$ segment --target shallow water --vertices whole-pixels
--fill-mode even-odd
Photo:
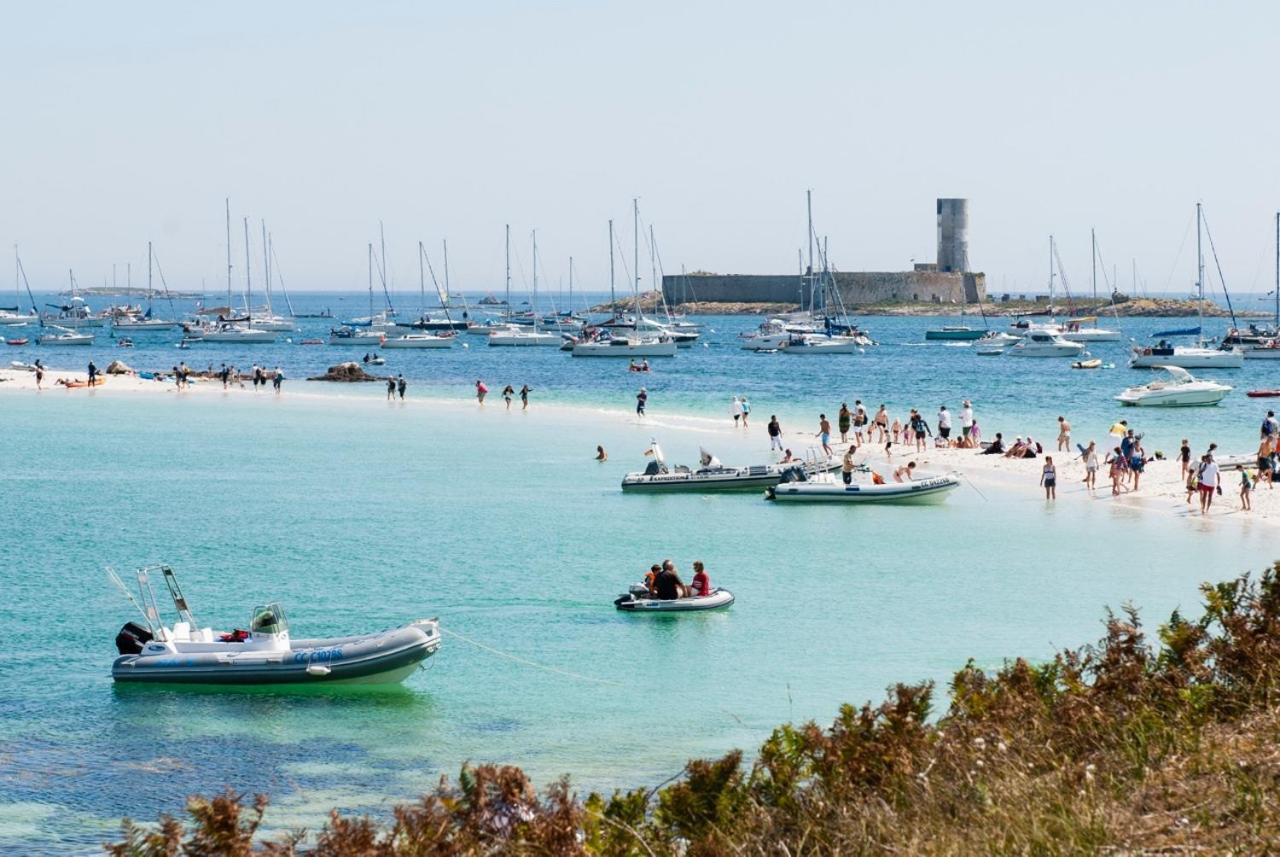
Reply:
[[[407,355],[387,365],[412,379],[409,403],[388,405],[376,388],[322,392],[290,380],[285,395],[0,394],[8,514],[0,534],[5,599],[0,600],[0,631],[9,642],[0,664],[0,847],[29,851],[54,836],[58,849],[93,848],[125,813],[144,819],[180,808],[184,794],[230,787],[273,795],[272,825],[318,824],[332,805],[383,812],[469,761],[517,762],[544,782],[568,772],[582,788],[651,785],[677,772],[688,757],[756,747],[780,721],[833,718],[840,703],[878,699],[892,681],[944,680],[970,656],[987,666],[1013,655],[1042,657],[1100,636],[1104,608],[1134,601],[1153,625],[1175,608],[1195,609],[1197,584],[1269,563],[1271,528],[1149,514],[1105,502],[1077,503],[1067,485],[1056,508],[1009,492],[962,489],[940,508],[775,507],[753,493],[719,496],[623,496],[616,485],[654,435],[673,461],[688,461],[706,444],[729,462],[764,456],[769,411],[797,433],[845,397],[928,408],[970,395],[986,428],[1051,436],[1056,412],[1067,410],[1081,434],[1101,434],[1122,411],[1106,397],[1147,374],[1124,369],[1073,373],[1063,361],[991,361],[946,346],[915,344],[936,320],[869,319],[883,345],[861,356],[820,360],[739,352],[731,340],[751,319],[712,319],[712,346],[656,363],[647,425],[627,413],[637,382],[617,362],[483,348]],[[390,626],[417,616],[439,616],[447,629],[544,669],[473,647],[456,636],[398,692],[203,692],[112,686],[112,636],[132,611],[102,574],[108,564],[124,572],[150,561],[173,564],[201,621],[218,626],[243,625],[254,602],[283,601],[296,634],[321,635]],[[652,561],[668,555],[685,570],[698,557],[739,599],[729,612],[675,618],[619,615],[610,600]],[[1181,431],[1245,448],[1264,407],[1234,394],[1222,408],[1137,414],[1154,447],[1172,449]],[[536,387],[532,411],[418,400],[426,390],[463,398],[474,375]],[[336,349],[279,346],[279,361],[293,379],[332,359]],[[735,434],[726,413],[732,392],[749,393],[755,405],[752,430]],[[1212,374],[1243,387],[1267,385],[1265,366]],[[612,452],[606,465],[590,461],[598,442]]]

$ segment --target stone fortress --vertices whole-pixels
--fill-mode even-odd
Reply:
[[[842,301],[848,306],[891,303],[924,302],[942,304],[976,303],[986,300],[984,273],[970,271],[968,251],[968,199],[937,199],[937,261],[933,263],[915,263],[914,270],[894,272],[834,272],[833,277]],[[805,276],[797,274],[782,275],[693,273],[663,276],[663,294],[669,304],[690,302],[755,303],[804,303]]]

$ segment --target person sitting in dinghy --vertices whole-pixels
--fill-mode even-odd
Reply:
[[[662,568],[656,579],[655,584],[657,597],[662,600],[674,600],[684,596],[687,590],[676,571],[673,561],[667,558],[662,564]]]
[[[655,563],[645,575],[643,581],[646,588],[651,596],[657,595],[656,582],[657,578],[662,569],[660,565]]]
[[[702,561],[698,560],[693,562],[694,574],[691,582],[689,595],[693,597],[708,597],[711,593],[711,588],[709,576]]]

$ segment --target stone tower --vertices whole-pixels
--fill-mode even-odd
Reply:
[[[937,201],[937,267],[939,271],[963,273],[970,271],[969,264],[967,240],[968,224],[968,199],[940,198]]]

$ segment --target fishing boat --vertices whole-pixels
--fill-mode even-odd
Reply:
[[[786,481],[767,489],[766,499],[782,502],[832,502],[910,504],[935,504],[943,502],[947,494],[960,484],[955,476],[918,473],[906,482],[853,481],[849,486],[829,475],[800,481]]]
[[[437,619],[418,619],[388,630],[352,636],[293,640],[284,611],[276,602],[254,607],[246,629],[223,632],[200,626],[193,615],[171,568],[162,565],[140,569],[137,574],[141,607],[113,573],[113,579],[140,612],[146,625],[127,622],[115,638],[118,655],[111,668],[114,681],[219,685],[306,684],[388,684],[402,682],[441,647],[441,633]],[[150,577],[159,572],[171,596],[178,619],[170,627],[163,624]]]
[[[967,326],[942,326],[944,327],[925,330],[925,337],[926,341],[972,341],[981,339],[989,332],[985,329],[974,328]]]
[[[1170,380],[1159,380],[1143,385],[1128,388],[1113,398],[1123,404],[1133,406],[1153,406],[1172,407],[1217,405],[1233,388],[1213,381],[1195,379],[1185,368],[1167,365],[1162,367],[1170,374]]]
[[[51,333],[42,333],[37,338],[37,344],[44,346],[90,346],[94,340],[94,334],[81,332],[56,325],[45,324],[41,326],[47,330],[56,331]]]
[[[621,611],[640,613],[679,613],[705,611],[726,608],[734,603],[735,597],[729,590],[717,587],[705,596],[687,596],[675,599],[660,599],[652,595],[643,584],[634,584],[629,587],[628,592],[618,596],[614,602],[616,608]]]
[[[1086,347],[1081,343],[1069,341],[1048,330],[1032,329],[1017,343],[1008,350],[1009,356],[1044,358],[1078,356]]]
[[[724,466],[714,455],[700,448],[700,465],[696,468],[680,465],[668,466],[660,446],[655,439],[644,454],[652,458],[644,471],[628,473],[622,478],[621,487],[624,492],[695,492],[757,489],[778,484],[789,471],[796,470],[801,475],[829,470],[840,465],[838,460],[826,459],[807,462],[772,463],[739,467]]]

